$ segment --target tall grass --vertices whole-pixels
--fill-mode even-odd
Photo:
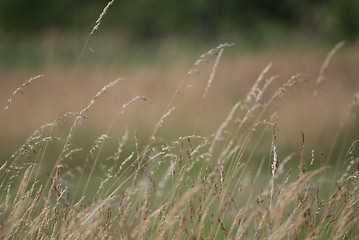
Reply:
[[[285,156],[281,156],[281,147],[277,142],[277,125],[276,103],[284,100],[289,91],[308,82],[316,80],[318,90],[325,79],[325,73],[335,52],[341,47],[341,43],[333,49],[325,60],[317,78],[302,74],[294,75],[272,94],[268,89],[277,77],[267,77],[271,64],[263,70],[246,96],[236,103],[220,125],[208,136],[196,135],[196,126],[205,120],[195,117],[193,135],[182,136],[171,142],[160,137],[159,131],[176,110],[176,99],[181,97],[188,77],[200,71],[199,66],[204,63],[214,63],[199,101],[208,97],[213,82],[223,52],[233,44],[222,44],[204,53],[184,76],[170,98],[146,142],[140,141],[137,132],[126,129],[122,137],[117,140],[117,146],[110,153],[106,145],[108,141],[116,141],[109,135],[117,119],[126,114],[127,107],[138,101],[151,102],[146,96],[136,96],[119,108],[107,131],[99,136],[87,152],[73,143],[73,137],[79,130],[79,126],[89,121],[86,113],[96,106],[96,101],[116,84],[121,84],[123,78],[116,79],[103,87],[81,111],[59,114],[54,121],[39,127],[9,159],[3,159],[0,168],[0,239],[205,239],[354,239],[359,235],[358,192],[357,188],[359,171],[358,140],[351,143],[343,141],[339,147],[349,149],[339,157],[343,168],[332,168],[324,157],[335,148],[328,149],[328,153],[318,154],[313,150],[309,158],[304,153],[306,145],[304,132],[299,152]],[[7,106],[1,114],[5,114],[13,98],[37,76],[27,81],[12,94]],[[350,113],[355,114],[359,101],[358,93],[350,104]],[[104,10],[90,35],[95,31],[112,1]],[[58,148],[55,156],[51,149],[53,145]],[[73,158],[77,158],[79,165],[73,164]],[[67,86],[71,85],[74,73]],[[199,102],[198,114],[202,108]]]
[[[107,132],[98,137],[82,160],[83,165],[69,167],[72,158],[84,150],[72,147],[72,139],[81,121],[87,121],[86,113],[107,90],[124,79],[117,79],[104,86],[81,111],[66,113],[51,123],[41,126],[0,168],[1,179],[0,232],[2,239],[112,239],[278,239],[341,239],[355,238],[358,234],[358,203],[359,197],[357,189],[359,158],[357,152],[358,140],[348,145],[348,152],[341,157],[344,171],[335,170],[335,180],[331,167],[325,163],[324,154],[317,156],[313,150],[309,159],[302,152],[306,146],[304,132],[300,153],[287,156],[280,155],[281,147],[277,145],[275,103],[283,99],[289,90],[315,78],[301,74],[293,76],[267,99],[263,97],[275,77],[266,79],[271,63],[262,72],[245,98],[237,102],[219,127],[209,136],[190,135],[180,137],[171,143],[158,137],[157,132],[176,109],[174,103],[186,80],[181,81],[155,125],[146,145],[140,145],[135,131],[132,144],[128,139],[133,134],[126,130],[114,152],[110,154],[103,149],[109,139],[110,125]],[[207,97],[224,49],[231,44],[222,44],[202,55],[187,74],[196,73],[198,65],[216,58],[207,84],[203,91],[202,99]],[[45,155],[53,141],[63,146],[56,159],[46,159]],[[137,96],[121,107],[115,118],[123,114],[129,105],[139,100],[150,102],[146,97]],[[45,159],[51,162],[52,169],[46,179],[42,174]],[[330,64],[326,59],[317,79],[324,80],[324,69]],[[359,101],[356,95],[349,110],[354,114]],[[68,133],[62,136],[56,135],[56,129],[66,128]],[[258,145],[267,146],[267,153],[259,150]],[[72,126],[67,128],[62,124],[67,121],[72,122]],[[131,151],[124,151],[125,145],[134,146]],[[21,90],[23,86],[15,91],[10,100]]]

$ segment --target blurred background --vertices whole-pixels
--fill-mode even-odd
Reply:
[[[180,1],[152,0],[123,0],[115,1],[102,19],[98,31],[88,37],[107,2],[98,0],[54,0],[50,1],[28,0],[1,0],[0,5],[0,108],[5,107],[13,91],[27,79],[40,74],[45,75],[23,89],[24,94],[18,94],[9,109],[2,115],[0,134],[0,150],[2,159],[6,159],[33,131],[43,124],[53,121],[59,112],[80,111],[104,85],[119,77],[129,78],[108,91],[88,114],[91,121],[86,123],[92,130],[83,130],[84,139],[92,141],[106,130],[120,107],[135,96],[143,95],[151,99],[151,105],[137,101],[121,119],[117,119],[112,134],[118,137],[122,135],[126,126],[133,126],[141,139],[146,140],[182,78],[186,80],[186,86],[176,103],[177,108],[164,127],[162,135],[170,139],[194,133],[207,136],[214,132],[235,103],[246,95],[263,69],[272,61],[273,65],[266,77],[280,76],[268,94],[272,94],[282,83],[297,73],[310,74],[314,81],[291,91],[284,101],[277,103],[279,134],[278,138],[286,152],[300,149],[302,131],[307,137],[308,145],[320,153],[341,141],[341,130],[351,114],[348,108],[359,88],[359,1],[353,0],[339,1],[335,0],[247,1],[230,0],[222,1],[184,0]],[[223,42],[236,43],[232,48],[226,48],[207,99],[201,103],[201,97],[210,73],[214,58],[202,65],[198,75],[192,76],[185,75],[201,54]],[[326,78],[318,95],[312,94],[316,90],[315,79],[326,56],[335,45],[343,39],[347,44],[338,52],[326,70]],[[346,147],[358,134],[358,127],[351,122],[349,129],[343,132]],[[73,79],[67,92],[69,79]]]
[[[333,0],[271,1],[258,0],[254,1],[238,1],[234,0],[220,1],[187,0],[175,2],[170,2],[163,0],[120,0],[113,3],[102,22],[96,37],[93,44],[104,45],[100,50],[105,60],[112,62],[116,60],[131,61],[138,61],[139,55],[147,62],[146,54],[156,55],[160,53],[158,47],[168,44],[190,44],[179,52],[192,51],[200,46],[212,46],[222,42],[234,42],[240,45],[241,51],[245,49],[256,49],[264,47],[303,46],[327,47],[345,39],[348,44],[353,44],[357,41],[359,30],[359,2],[354,0],[340,1]],[[50,60],[65,63],[78,58],[78,50],[83,45],[84,39],[92,29],[97,18],[108,1],[101,0],[81,0],[77,1],[61,0],[46,1],[32,0],[20,1],[2,0],[0,4],[0,11],[1,69],[16,66],[20,64],[30,67],[39,66]],[[114,49],[125,53],[108,56]]]

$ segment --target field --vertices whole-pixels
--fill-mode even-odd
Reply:
[[[358,207],[359,194],[357,189],[359,168],[357,115],[359,102],[358,63],[358,48],[340,43],[333,48],[300,48],[267,49],[256,52],[242,50],[240,45],[222,44],[210,49],[198,49],[188,57],[179,50],[171,54],[155,58],[148,57],[139,64],[115,62],[109,64],[85,58],[67,65],[49,63],[33,68],[10,69],[1,73],[0,100],[2,111],[0,115],[0,188],[0,239],[286,239],[355,239],[358,234]],[[85,55],[97,50],[85,47]],[[166,52],[173,48],[164,47],[158,51]]]

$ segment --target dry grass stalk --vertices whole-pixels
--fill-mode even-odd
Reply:
[[[27,86],[32,82],[35,80],[40,78],[44,76],[45,75],[38,75],[34,77],[32,77],[28,79],[19,87],[13,92],[11,96],[7,101],[8,105],[4,107],[3,111],[5,111],[9,109],[9,107],[12,103],[15,96],[20,93],[24,95],[23,88]]]
[[[134,103],[139,100],[145,101],[146,102],[150,105],[152,105],[152,103],[150,99],[144,96],[137,96],[135,97],[129,101],[127,103],[123,104],[122,109],[120,113],[123,114],[125,113],[125,109],[130,105]]]
[[[217,142],[218,141],[222,138],[222,134],[224,130],[232,119],[233,119],[234,115],[241,104],[241,101],[238,101],[231,110],[228,116],[227,117],[224,122],[222,122],[219,128],[216,132],[213,140],[209,150],[209,153],[212,154],[215,146]]]
[[[303,131],[302,133],[302,142],[300,154],[300,166],[299,164],[300,173],[303,174],[305,170],[304,167],[303,157],[304,153],[305,141],[305,136]]]
[[[253,96],[256,100],[256,97],[257,93],[256,92],[260,91],[259,88],[260,83],[263,81],[265,74],[267,74],[271,67],[272,67],[272,63],[269,63],[264,69],[259,76],[255,82],[252,88],[248,94],[245,100],[246,103],[250,102],[252,99]]]
[[[97,20],[96,19],[96,24],[93,28],[90,34],[91,35],[97,30],[100,24],[102,19],[107,12],[110,6],[113,4],[114,0],[111,0],[105,7],[102,12],[99,16]]]
[[[331,60],[336,53],[345,45],[345,41],[341,41],[336,45],[335,46],[328,54],[320,69],[319,74],[316,80],[317,85],[318,84],[321,84],[325,79],[325,72],[329,65],[331,61]]]
[[[275,127],[274,126],[273,132],[272,149],[273,157],[273,161],[271,166],[272,174],[271,183],[270,200],[271,198],[270,207],[272,206],[272,205],[274,190],[275,179],[278,168],[278,156],[276,147],[275,143],[276,135],[275,131]]]
[[[221,48],[217,56],[214,64],[209,78],[207,83],[206,87],[202,96],[203,99],[205,99],[208,94],[209,89],[213,82],[216,71],[217,68],[220,60],[225,49]]]

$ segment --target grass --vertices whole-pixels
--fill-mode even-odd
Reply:
[[[99,135],[93,143],[83,142],[81,136],[87,134],[88,129],[81,129],[90,120],[86,115],[111,89],[128,80],[120,78],[108,83],[78,112],[67,112],[54,121],[39,128],[12,156],[4,161],[1,167],[1,216],[0,233],[2,239],[43,239],[47,238],[68,239],[249,239],[328,239],[354,239],[358,234],[358,202],[359,196],[357,191],[358,167],[357,140],[350,144],[345,137],[336,141],[321,154],[312,149],[309,155],[305,152],[308,148],[304,132],[297,153],[282,155],[278,136],[280,126],[276,108],[294,88],[301,88],[308,84],[314,84],[313,90],[320,90],[332,56],[339,49],[339,45],[328,55],[317,77],[301,74],[295,75],[270,94],[270,87],[278,77],[267,77],[271,64],[263,70],[246,96],[238,101],[229,112],[217,129],[207,136],[196,134],[196,129],[204,120],[200,116],[218,70],[223,52],[232,45],[223,44],[203,54],[182,79],[167,103],[154,126],[147,136],[131,127],[124,128],[123,136],[116,141],[111,135],[119,119],[126,115],[128,110],[139,106],[137,102],[143,102],[151,108],[153,104],[147,97],[139,96],[133,98],[116,110],[105,132]],[[166,140],[162,134],[172,129],[165,128],[168,120],[175,117],[177,101],[187,94],[187,81],[208,62],[213,63],[209,69],[208,81],[202,84],[202,94],[198,94],[196,106],[197,112],[193,117],[192,134],[180,136],[173,140]],[[0,118],[5,118],[15,98],[43,76],[36,76],[28,80],[14,91]],[[349,109],[351,114],[355,114],[359,99],[355,95]],[[328,156],[334,151],[338,157],[337,164],[334,169]],[[337,131],[351,131],[353,115],[342,128]]]
[[[227,68],[236,68],[238,63],[231,65],[221,56],[234,46],[230,44],[221,44],[201,55],[188,70],[176,74],[161,67],[162,79],[175,78],[178,86],[166,85],[166,81],[130,84],[131,80],[117,76],[113,81],[108,81],[109,74],[102,70],[96,77],[97,82],[75,82],[81,73],[81,56],[74,71],[55,75],[61,84],[51,81],[56,91],[46,92],[39,82],[48,76],[35,75],[16,87],[1,111],[0,119],[3,128],[19,127],[21,132],[33,130],[19,126],[28,123],[33,115],[17,105],[21,95],[28,96],[42,94],[35,103],[50,102],[51,96],[58,100],[49,113],[55,120],[47,117],[22,145],[8,155],[12,134],[3,134],[1,146],[4,151],[0,168],[0,239],[269,239],[355,239],[358,234],[358,184],[359,162],[356,117],[359,99],[356,89],[342,93],[338,90],[342,83],[329,88],[326,84],[334,55],[344,45],[340,42],[328,55],[314,74],[296,74],[281,83],[278,76],[269,76],[275,65],[270,63],[264,68],[246,94],[242,89],[231,108],[221,100],[229,92],[236,92],[223,81],[229,76],[237,76]],[[100,16],[84,47],[84,52],[90,38],[98,27],[112,0]],[[311,109],[308,117],[295,121],[294,113],[304,114],[303,109]],[[322,98],[325,91],[335,94],[335,99]],[[134,90],[140,86],[149,92],[139,90],[139,95],[132,96]],[[344,111],[337,111],[343,102],[350,106]],[[120,98],[111,97],[121,86]],[[306,130],[301,131],[288,124],[292,122]],[[341,125],[327,112],[333,110]],[[142,76],[148,77],[151,70],[147,69]],[[152,93],[156,97],[150,99],[145,93]],[[226,88],[224,95],[214,95]],[[89,98],[83,93],[88,91],[93,95]],[[291,99],[296,94],[306,97]],[[39,89],[31,93],[32,87]],[[313,122],[310,128],[307,121]]]

